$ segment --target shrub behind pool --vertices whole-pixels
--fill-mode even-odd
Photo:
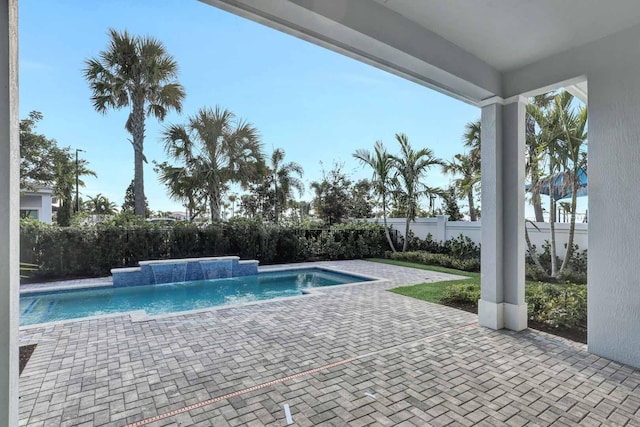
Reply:
[[[257,259],[262,264],[269,264],[318,260],[357,259],[383,256],[388,244],[382,227],[376,224],[354,223],[335,226],[328,229],[316,229],[268,224],[246,219],[236,219],[225,222],[218,222],[204,227],[188,223],[178,223],[168,226],[148,223],[132,226],[108,225],[63,228],[32,221],[24,221],[21,225],[21,261],[39,265],[38,270],[28,274],[31,279],[50,279],[107,276],[111,268],[137,266],[139,261],[147,260],[235,255],[243,259]]]

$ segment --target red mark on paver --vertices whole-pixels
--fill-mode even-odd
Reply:
[[[469,324],[410,342],[387,348],[373,352],[335,362],[295,374],[251,387],[207,400],[148,418],[127,425],[124,427],[138,427],[158,421],[199,408],[200,408],[234,397],[262,389],[297,378],[313,374],[323,370],[349,363],[363,358],[368,357],[410,344],[428,340],[447,334],[475,326],[478,322],[474,322]]]

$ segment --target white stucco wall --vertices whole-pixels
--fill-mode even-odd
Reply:
[[[458,238],[461,234],[470,238],[479,245],[481,241],[481,222],[449,221],[440,221],[436,218],[419,218],[410,224],[410,229],[416,237],[423,239],[430,233],[436,241]],[[542,247],[545,241],[550,241],[550,223],[535,223],[538,229],[528,222],[527,227],[532,244],[536,245],[538,252],[542,252]],[[568,241],[570,224],[566,223],[556,223],[557,254],[562,258],[566,251],[565,245]],[[574,244],[578,245],[580,251],[588,249],[588,223],[576,223],[574,239]],[[387,222],[402,236],[404,236],[405,218],[389,218]],[[382,223],[382,219],[369,219],[368,221]]]

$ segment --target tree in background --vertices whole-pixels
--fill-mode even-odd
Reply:
[[[322,181],[316,182],[312,182],[311,186],[315,193],[315,196],[312,202],[316,215],[329,226],[342,222],[347,217],[349,210],[350,196],[349,191],[351,186],[351,182],[342,170],[343,165],[334,163],[334,167],[328,173],[323,169],[322,173],[323,177]]]
[[[19,124],[20,142],[20,185],[22,189],[35,190],[35,185],[46,185],[53,186],[55,182],[56,168],[56,157],[58,153],[57,142],[53,139],[47,138],[44,134],[39,134],[35,131],[37,124],[43,117],[41,113],[36,111],[31,111],[26,119],[22,119]]]
[[[95,197],[88,196],[88,200],[84,202],[86,210],[91,214],[104,215],[112,215],[116,213],[117,208],[116,204],[112,202],[105,196],[100,193],[98,193]]]
[[[166,162],[160,163],[154,162],[154,170],[158,175],[159,181],[166,185],[170,198],[181,201],[185,205],[187,212],[187,218],[191,223],[201,214],[206,211],[207,200],[207,196],[206,192],[199,182],[197,177],[193,176],[191,170],[180,167],[175,167]]]
[[[576,211],[578,187],[582,171],[586,171],[587,165],[587,155],[586,151],[588,112],[586,107],[572,108],[573,96],[565,91],[558,95],[554,101],[554,105],[560,124],[560,158],[563,164],[563,184],[569,187],[571,195],[571,201],[569,206],[570,218],[570,227],[566,253],[558,274],[563,272],[572,256],[575,233]]]
[[[79,159],[76,170],[75,156],[71,153],[71,147],[58,147],[56,140],[49,138],[42,134],[36,133],[37,123],[43,118],[42,114],[36,111],[31,111],[27,118],[20,121],[20,149],[21,153],[20,172],[20,185],[22,189],[34,191],[43,186],[53,187],[53,193],[60,203],[56,213],[56,222],[61,226],[69,226],[72,217],[76,171],[79,178],[78,183],[79,187],[84,187],[83,176],[96,176],[95,172],[88,168],[88,162],[84,159]]]
[[[54,193],[58,200],[58,208],[56,214],[56,224],[66,227],[70,225],[73,212],[74,204],[75,174],[75,159],[73,159],[69,148],[63,149],[54,149],[55,182]]]
[[[104,114],[110,109],[131,108],[125,127],[132,136],[132,143],[134,150],[134,180],[135,214],[139,216],[146,216],[144,188],[143,163],[147,161],[143,152],[145,133],[145,117],[152,116],[163,122],[170,109],[180,112],[185,95],[184,88],[176,81],[178,73],[178,65],[172,56],[167,53],[164,44],[157,39],[147,36],[132,36],[127,31],[119,32],[113,29],[109,29],[110,40],[107,49],[100,52],[98,56],[87,60],[84,74],[91,88],[93,105],[97,112]]]
[[[567,264],[563,262],[562,266],[558,269],[557,260],[557,246],[555,229],[557,200],[562,196],[557,194],[556,187],[559,180],[565,185],[577,185],[577,172],[583,164],[582,160],[583,144],[586,139],[586,130],[587,117],[586,108],[577,113],[573,109],[573,96],[564,91],[555,95],[549,106],[541,107],[533,103],[528,106],[528,113],[535,122],[537,130],[535,134],[535,142],[539,152],[537,160],[540,164],[546,164],[547,169],[546,176],[542,176],[538,182],[537,191],[544,185],[549,185],[549,202],[550,244],[551,266],[549,274],[556,279]],[[571,172],[574,166],[576,170],[575,181]],[[573,165],[572,158],[578,163]],[[576,196],[577,187],[572,196]],[[565,254],[565,261],[569,258]],[[571,255],[568,249],[567,254]]]
[[[544,222],[544,217],[539,183],[541,178],[545,173],[543,169],[544,159],[544,141],[540,141],[540,136],[538,132],[540,115],[543,111],[549,107],[555,96],[555,91],[549,93],[535,96],[530,104],[526,106],[525,127],[526,157],[526,173],[529,178],[530,183],[531,203],[534,209],[535,222]]]
[[[400,145],[400,154],[391,156],[396,173],[394,177],[394,186],[397,199],[405,206],[406,212],[405,237],[409,235],[410,222],[416,219],[419,209],[419,201],[424,195],[436,194],[440,195],[442,192],[440,189],[427,186],[423,181],[426,177],[429,170],[435,166],[442,166],[443,162],[435,156],[432,150],[428,148],[423,148],[418,150],[414,150],[409,142],[408,137],[404,134],[396,134],[396,139]],[[403,252],[407,251],[409,239],[405,239],[403,247]]]
[[[274,150],[271,156],[269,169],[270,179],[273,183],[274,189],[274,219],[276,223],[279,222],[280,214],[281,209],[286,209],[290,200],[294,198],[294,191],[295,189],[300,197],[304,191],[304,185],[301,180],[304,173],[302,168],[298,163],[292,162],[284,162],[285,151],[279,148]]]
[[[371,182],[365,178],[352,184],[350,190],[351,195],[350,204],[347,215],[348,217],[358,219],[373,217],[373,209],[375,202],[375,198],[373,192],[373,186]]]
[[[463,143],[465,147],[470,148],[469,155],[474,161],[479,163],[481,159],[481,120],[476,120],[466,124],[463,136]]]
[[[371,182],[375,193],[380,199],[383,216],[383,222],[386,236],[389,244],[393,252],[396,252],[389,230],[387,223],[387,214],[389,191],[391,184],[393,173],[393,162],[382,141],[376,141],[373,152],[362,149],[358,150],[352,155],[362,163],[368,166],[372,169],[373,174]]]
[[[264,176],[254,182],[249,184],[247,194],[243,194],[240,198],[240,208],[244,216],[251,218],[259,216],[268,219],[273,219],[269,216],[274,213],[274,206],[275,202],[274,197],[274,193],[271,187],[270,176],[265,170]]]
[[[480,158],[471,153],[456,154],[453,160],[444,164],[442,168],[445,174],[461,177],[454,180],[454,195],[461,197],[466,197],[469,207],[469,215],[471,221],[477,221],[477,217],[474,202],[475,201],[474,190],[480,183]]]
[[[454,186],[450,186],[443,192],[442,196],[443,202],[442,211],[444,215],[448,215],[448,221],[459,221],[463,219],[463,216],[460,211],[457,201],[459,197]]]
[[[121,207],[122,211],[135,212],[135,205],[134,184],[134,180],[132,180],[125,192],[124,201]],[[145,203],[145,219],[151,216],[152,212],[149,208],[148,201],[145,195],[144,201]]]
[[[301,221],[309,216],[311,209],[311,203],[303,200],[301,201],[295,201],[295,200],[291,202],[292,214],[292,219],[299,221]]]
[[[234,193],[235,194],[230,194],[228,197],[229,202],[231,205],[231,217],[234,217],[236,214],[236,203],[238,200],[238,195]]]
[[[207,196],[212,222],[221,219],[223,196],[229,183],[238,183],[244,188],[264,175],[265,164],[258,132],[254,126],[238,118],[231,112],[216,105],[216,109],[202,108],[183,125],[171,125],[166,127],[163,133],[166,152],[171,159],[181,162],[181,166],[174,166],[180,175],[190,177],[190,186],[203,192]],[[172,181],[164,181],[171,191]]]

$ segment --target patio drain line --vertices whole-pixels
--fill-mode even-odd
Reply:
[[[138,421],[126,425],[125,427],[139,427],[203,407],[225,400],[259,390],[294,379],[310,375],[328,369],[353,362],[357,360],[369,357],[386,352],[391,351],[410,345],[430,340],[451,333],[470,328],[478,324],[476,321],[469,324],[412,341],[389,347],[376,351],[338,361],[295,374],[264,383],[258,385],[203,401]]]

